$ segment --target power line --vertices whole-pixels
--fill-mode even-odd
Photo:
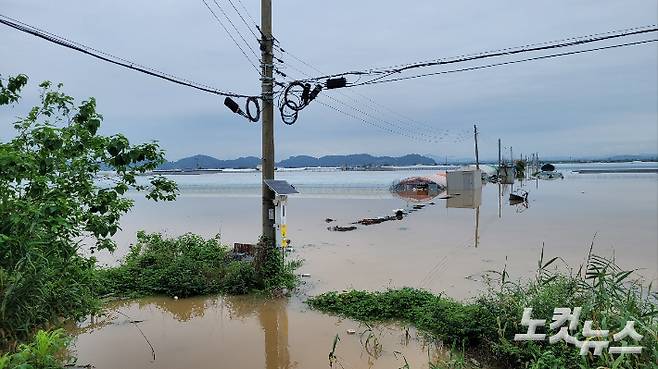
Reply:
[[[315,100],[321,105],[344,115],[380,129],[392,134],[400,135],[417,141],[426,142],[434,142],[430,141],[406,134],[404,132],[400,132],[381,125],[377,123],[367,119],[354,115],[334,106],[327,103],[319,99]]]
[[[415,131],[411,133],[405,133],[404,128],[397,125],[387,120],[375,117],[369,113],[364,111],[359,108],[344,102],[333,97],[329,95],[324,95],[331,100],[347,107],[355,111],[372,120],[377,120],[387,125],[392,127],[391,129],[404,136],[414,139],[426,142],[433,143],[440,143],[435,137],[431,137],[421,132]]]
[[[427,133],[412,129],[414,127],[404,127],[388,120],[374,115],[355,106],[333,97],[327,94],[325,97],[356,113],[347,112],[343,108],[339,108],[329,103],[318,100],[321,105],[358,121],[385,131],[391,134],[402,136],[418,142],[429,143],[438,143],[446,137],[447,133],[439,135],[428,135]],[[296,111],[288,115],[283,109],[285,96],[280,96],[279,108],[284,120],[291,118],[295,121]],[[466,136],[460,135],[455,135],[455,142],[460,142],[464,140]],[[361,103],[342,93],[340,94],[349,98],[357,103]],[[381,114],[380,111],[370,108],[377,113]],[[295,82],[287,78],[286,78],[288,82]],[[278,92],[283,94],[285,89]]]
[[[405,120],[399,122],[406,122],[416,126],[414,130],[419,131],[417,127],[420,127],[420,131],[425,131],[424,135],[428,135],[439,141],[447,139],[448,135],[453,133],[448,129],[436,130],[436,128],[415,120],[390,108],[385,105],[379,103],[365,95],[354,91],[350,91],[355,95],[359,96],[371,103],[369,104],[352,97],[347,94],[337,90],[336,92],[356,103],[365,105],[372,110],[383,115],[381,109],[386,110],[395,115]],[[455,133],[454,136],[457,143],[463,141],[463,135],[459,135]],[[311,66],[311,68],[316,70],[318,69]],[[348,105],[346,104],[336,100],[344,105]],[[358,111],[358,109],[353,108],[353,109]],[[383,118],[382,120],[386,122]]]
[[[165,80],[178,84],[213,94],[222,96],[247,98],[252,97],[261,97],[254,95],[247,95],[224,91],[210,86],[166,73],[160,71],[154,68],[138,64],[123,58],[115,56],[106,52],[75,42],[6,16],[0,14],[0,23],[25,33],[27,33],[55,44],[74,50],[101,60]]]
[[[228,1],[240,18],[250,32],[254,37],[257,41],[259,38],[253,30],[251,26],[250,26],[242,15],[241,13],[234,4],[232,0],[228,0]],[[256,29],[258,29],[258,26],[256,26]],[[244,9],[244,5],[242,5],[243,7]],[[245,10],[246,12],[246,7]],[[252,20],[253,22],[253,17]]]
[[[364,116],[365,118],[354,115],[327,103],[320,104],[345,115],[349,117],[353,118],[384,130],[390,133],[401,135],[417,141],[425,142],[438,143],[441,137],[434,135],[431,136],[426,133],[415,130],[410,130],[385,119],[374,115],[357,107],[327,94],[327,98],[335,102]],[[281,95],[279,105],[284,123],[289,118],[293,123],[296,119],[296,113],[287,114],[285,111],[285,96]],[[359,104],[359,102],[351,98],[346,93],[340,93],[341,95],[349,98]],[[304,75],[304,72],[294,67]],[[375,113],[381,113],[374,109]],[[381,126],[386,125],[390,127]]]
[[[236,32],[238,35],[250,50],[252,54],[257,58],[255,59],[260,61],[259,57],[249,43],[238,29],[224,9],[221,7],[217,0],[213,0],[213,1]],[[257,41],[258,39],[256,36],[255,40]]]
[[[572,51],[552,54],[517,60],[483,65],[463,68],[437,72],[388,79],[384,79],[375,81],[368,81],[346,86],[348,87],[352,87],[364,85],[368,85],[394,82],[431,76],[483,69],[532,61],[548,59],[591,52],[631,46],[635,46],[654,42],[658,42],[658,38],[638,41],[601,47],[581,50]]]
[[[468,54],[463,54],[454,58],[463,58],[496,53],[504,53],[518,50],[538,47],[547,45],[564,43],[574,41],[596,38],[598,37],[612,35],[619,35],[622,37],[633,34],[633,32],[646,30],[649,28],[655,28],[657,25],[648,25],[646,26],[634,27],[592,34],[581,36],[574,36],[566,38],[528,44],[520,46],[510,47]],[[414,64],[425,64],[435,62],[442,59],[433,59],[420,62],[394,65],[393,66],[377,68],[387,70],[393,69]]]
[[[530,61],[546,59],[629,46],[639,45],[654,42],[658,40],[645,40],[581,50],[558,53],[511,61],[430,73],[394,78],[386,78],[395,73],[399,73],[410,69],[463,62],[500,56],[513,55],[521,53],[567,47],[618,38],[658,31],[654,26],[646,26],[617,31],[612,31],[591,36],[575,37],[557,41],[550,41],[513,48],[501,49],[490,52],[484,52],[456,58],[404,65],[394,70],[383,71],[369,70],[368,73],[381,74],[377,77],[363,82],[344,83],[344,87],[352,87],[371,84],[386,83],[435,75],[482,69]],[[371,119],[377,119],[391,126],[399,129],[399,126],[384,119],[378,119],[356,107],[349,105],[342,101],[329,97],[333,100]],[[329,76],[293,81],[293,83],[316,81],[328,77],[344,76],[345,74],[334,74]],[[353,118],[366,122],[363,118],[357,117],[325,103],[321,104]],[[293,55],[294,59],[314,70],[321,73],[318,69]],[[426,139],[428,135],[414,130],[413,134]],[[401,115],[382,105],[375,103],[372,99],[365,97],[370,101],[396,114]],[[303,107],[294,112],[294,120],[296,120],[297,114]],[[299,69],[291,67],[308,77],[308,75]],[[360,72],[349,72],[345,73],[359,75]],[[395,130],[384,129],[391,132],[402,133]],[[279,46],[281,53],[287,52]],[[437,137],[441,139],[446,134]],[[414,121],[408,117],[408,121]],[[411,136],[405,133],[404,136]],[[373,110],[379,113],[377,109]]]
[[[211,13],[212,15],[229,36],[233,42],[238,48],[253,67],[258,73],[261,73],[260,69],[256,65],[247,54],[230,32],[214,11],[207,2],[206,0],[201,0]]]
[[[282,52],[280,53],[284,53],[288,55],[292,58],[309,68],[319,73],[323,73],[320,70],[306,62],[300,58],[296,56],[287,50],[284,49],[279,46],[281,45],[277,45],[276,48]]]
[[[583,36],[568,38],[567,41],[551,41],[485,52],[456,57],[442,58],[438,58],[432,61],[411,63],[401,65],[391,68],[375,68],[359,71],[351,71],[323,76],[310,79],[314,81],[318,80],[351,75],[379,75],[372,80],[361,83],[371,82],[411,69],[459,63],[488,58],[513,55],[523,53],[575,46],[612,39],[625,37],[658,31],[655,25],[639,27],[618,31],[612,31],[591,36]]]
[[[260,28],[244,4],[241,0],[238,0],[238,1],[245,12],[255,26],[258,31],[260,32]]]
[[[391,133],[394,133],[420,141],[437,143],[447,137],[447,129],[443,132],[436,132],[433,127],[426,126],[419,130],[417,127],[408,126],[404,127],[388,120],[382,117],[378,117],[364,110],[371,109],[377,115],[383,116],[381,109],[373,108],[373,105],[365,103],[338,90],[337,93],[357,104],[364,104],[366,109],[360,109],[360,108],[328,95],[327,98],[362,115],[368,119],[393,127],[389,129],[385,129]],[[300,58],[285,50],[279,46],[278,49],[283,53],[290,55],[296,60],[309,68],[319,72],[319,69],[304,61]],[[310,75],[288,63],[283,64],[295,70],[305,76],[310,78]],[[360,121],[365,121],[361,118],[357,118],[352,114],[347,114],[343,111],[332,106],[331,109],[340,112],[349,117],[354,118]],[[355,92],[351,92],[366,98],[376,105],[384,106],[364,96]],[[292,115],[287,115],[283,112],[281,113],[287,116],[282,118],[294,117]],[[369,124],[377,127],[382,128],[379,124]],[[395,113],[391,108],[385,109]],[[397,113],[399,117],[404,115]],[[325,103],[324,107],[330,106]]]

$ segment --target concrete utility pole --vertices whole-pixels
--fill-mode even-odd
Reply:
[[[261,79],[262,85],[262,164],[261,172],[262,174],[262,236],[267,239],[266,247],[273,247],[275,240],[274,217],[274,192],[263,182],[268,179],[274,179],[274,127],[273,87],[274,83],[273,72],[273,51],[272,22],[272,0],[261,0],[261,27],[262,75]]]
[[[499,137],[498,142],[498,167],[500,168],[501,166],[502,157],[501,156],[501,140]],[[500,169],[499,170],[500,173]]]
[[[477,170],[479,170],[479,159],[478,144],[477,135],[478,137],[477,127],[478,126],[474,125],[474,133],[475,149],[476,167]]]

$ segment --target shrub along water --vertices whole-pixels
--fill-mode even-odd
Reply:
[[[262,279],[258,277],[252,262],[235,260],[227,246],[221,244],[219,236],[208,239],[192,234],[187,234],[174,238],[166,238],[157,233],[149,234],[140,231],[137,236],[138,241],[131,248],[128,254],[119,266],[99,270],[99,294],[132,297],[151,295],[162,295],[182,297],[219,293],[244,294],[257,290],[272,290],[282,288],[292,289],[297,281],[293,273],[298,263],[289,263],[284,267],[282,259],[268,258],[280,266],[274,274],[275,279]],[[277,250],[272,250],[277,255],[281,255]]]
[[[631,279],[633,272],[621,270],[613,260],[590,254],[586,265],[577,273],[566,272],[560,273],[549,267],[560,259],[554,258],[546,262],[541,257],[536,278],[526,283],[511,282],[505,269],[489,279],[489,292],[469,303],[463,303],[425,291],[407,288],[382,292],[351,291],[342,293],[329,292],[310,299],[308,303],[316,309],[368,322],[393,320],[407,322],[445,342],[466,346],[478,352],[481,357],[499,367],[520,368],[647,368],[658,368],[658,295],[639,281]],[[551,345],[547,342],[521,342],[513,340],[515,333],[526,333],[528,328],[519,324],[525,307],[533,307],[532,319],[548,319],[549,323],[556,307],[582,307],[581,320],[594,320],[594,329],[610,330],[610,335],[623,329],[627,321],[635,321],[635,328],[643,337],[639,344],[627,338],[624,342],[610,342],[610,346],[644,346],[641,354],[610,355],[606,349],[601,356],[587,355],[581,356],[578,349],[563,342]],[[539,328],[537,333],[557,333]],[[578,340],[585,341],[583,335],[577,335]]]
[[[31,342],[19,345],[17,351],[13,353],[6,353],[0,356],[0,369],[60,369],[64,367],[63,362],[68,362],[69,358],[66,354],[66,348],[69,342],[69,338],[62,329],[58,329],[51,332],[47,332],[42,330],[38,331]]]

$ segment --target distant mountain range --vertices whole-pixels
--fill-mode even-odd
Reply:
[[[254,168],[261,164],[261,159],[253,156],[244,157],[228,160],[222,160],[206,155],[194,155],[194,156],[183,158],[174,162],[167,162],[161,165],[158,169],[167,170],[179,169],[183,170],[190,169],[214,169],[233,168],[237,169],[244,168]]]
[[[299,167],[310,167],[314,166],[325,167],[339,167],[343,166],[352,167],[379,166],[400,166],[423,165],[436,165],[436,161],[431,158],[417,154],[410,154],[399,157],[383,156],[374,156],[367,154],[353,154],[349,155],[330,155],[317,158],[310,156],[303,155],[290,157],[277,163],[277,166],[290,168]]]
[[[394,166],[429,165],[436,165],[435,160],[431,158],[417,154],[410,154],[399,157],[383,156],[374,156],[367,154],[352,154],[350,155],[329,155],[318,158],[311,156],[304,155],[294,156],[276,163],[276,166],[281,167],[293,168],[302,167],[343,167]],[[254,168],[261,164],[261,159],[253,156],[244,157],[228,160],[222,160],[206,155],[196,155],[171,162],[166,162],[157,169],[168,170],[180,169],[185,170],[193,169]]]
[[[540,160],[543,162],[614,162],[637,161],[658,161],[658,154],[628,154],[607,156],[603,155],[596,156],[592,155],[588,156],[584,155],[578,156],[567,156],[563,155],[559,156],[556,155],[542,156],[540,152]],[[434,159],[437,163],[444,164],[446,160],[450,164],[470,164],[474,162],[474,158],[462,157],[464,158],[438,156],[431,154],[425,154],[424,156]],[[481,163],[497,163],[497,158],[483,157],[479,158]],[[504,159],[509,159],[509,156],[504,156]],[[516,156],[515,160],[519,158]]]

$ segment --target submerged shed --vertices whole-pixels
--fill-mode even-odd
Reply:
[[[447,171],[447,185],[448,193],[453,193],[463,191],[475,191],[481,189],[482,185],[482,171],[473,167],[465,167],[457,170]]]

